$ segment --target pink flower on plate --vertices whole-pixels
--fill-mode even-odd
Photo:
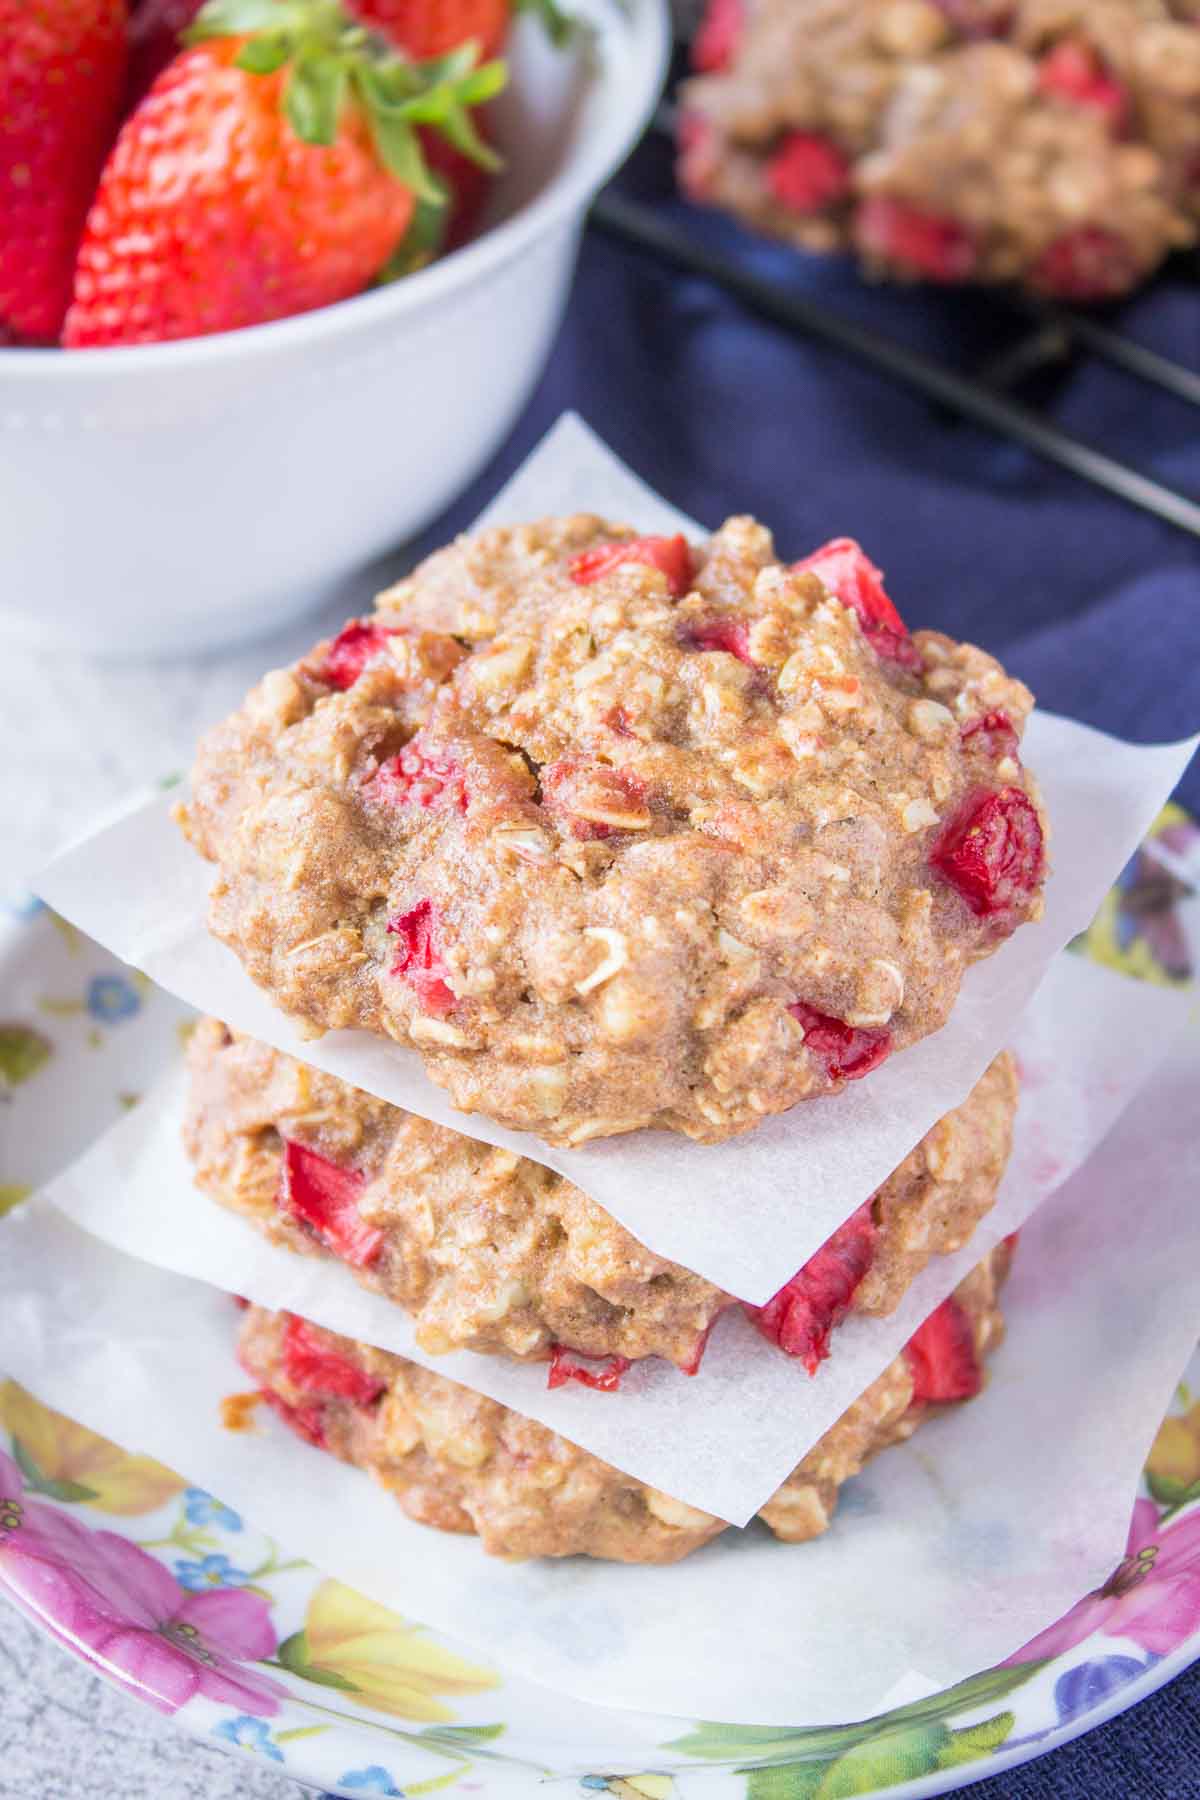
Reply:
[[[272,1655],[278,1642],[263,1598],[240,1589],[187,1593],[158,1561],[116,1533],[89,1530],[52,1506],[26,1499],[17,1464],[0,1451],[0,1585],[61,1640],[137,1696],[172,1714],[198,1693],[249,1714],[273,1717],[288,1690],[271,1678],[243,1665]]]
[[[1152,1501],[1142,1498],[1135,1506],[1124,1559],[1102,1587],[1085,1597],[1072,1610],[1007,1659],[1010,1665],[1059,1656],[1098,1633],[1130,1639],[1146,1651],[1164,1657],[1200,1629],[1200,1510],[1159,1532],[1158,1511]]]

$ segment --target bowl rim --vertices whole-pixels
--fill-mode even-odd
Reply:
[[[316,342],[418,312],[486,279],[574,212],[580,212],[626,158],[642,134],[662,90],[671,52],[672,34],[668,0],[605,0],[576,7],[583,22],[597,33],[601,55],[585,43],[577,54],[595,57],[594,82],[611,96],[611,104],[579,157],[552,178],[533,200],[473,241],[400,282],[297,315],[223,332],[153,344],[97,347],[74,355],[55,347],[0,347],[0,378],[35,383],[51,376],[77,384],[141,372],[163,375],[177,369],[290,350],[304,342]],[[535,21],[517,21],[518,29],[540,30]]]

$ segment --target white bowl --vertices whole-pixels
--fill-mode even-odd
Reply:
[[[0,349],[0,629],[31,643],[115,656],[154,656],[230,644],[265,632],[315,606],[328,585],[418,531],[467,485],[509,430],[541,373],[566,302],[587,203],[636,142],[660,90],[670,46],[666,0],[596,0],[587,10],[599,32],[596,50],[554,51],[533,19],[521,19],[512,44],[510,88],[495,105],[496,133],[507,162],[486,233],[458,253],[395,285],[294,319],[174,344],[72,352]]]

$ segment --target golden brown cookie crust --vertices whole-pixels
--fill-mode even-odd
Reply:
[[[647,1250],[598,1204],[551,1170],[394,1107],[207,1018],[197,1025],[189,1045],[190,1092],[183,1136],[202,1191],[241,1214],[273,1241],[304,1254],[330,1254],[319,1237],[280,1204],[284,1141],[295,1143],[365,1176],[358,1212],[384,1235],[380,1255],[356,1276],[412,1314],[419,1347],[430,1355],[461,1349],[540,1361],[561,1343],[588,1357],[660,1357],[691,1368],[710,1325],[732,1299],[718,1287]],[[874,1196],[875,1256],[851,1303],[851,1310],[888,1315],[930,1258],[960,1249],[992,1204],[1009,1154],[1017,1096],[1015,1061],[1006,1052],[994,1061],[963,1105],[936,1125]]]
[[[201,745],[184,826],[195,846],[218,865],[209,922],[282,1008],[313,1032],[354,1025],[412,1045],[457,1106],[565,1145],[652,1125],[717,1142],[817,1096],[944,1024],[966,968],[1040,908],[1041,870],[1003,915],[981,916],[931,862],[937,845],[980,795],[1015,795],[1040,839],[1035,790],[1016,749],[1033,698],[986,653],[933,632],[871,634],[816,574],[783,566],[764,527],[736,518],[691,553],[691,576],[675,588],[662,569],[632,560],[584,584],[572,574],[580,554],[629,539],[629,531],[584,515],[459,539],[378,601],[374,651],[351,684],[343,683],[346,636],[266,679]],[[812,1029],[813,1018],[831,1020],[853,1043],[841,1061]],[[1005,744],[973,726],[998,713],[1008,722]]]
[[[381,1390],[368,1406],[333,1397],[314,1404],[313,1396],[290,1380],[285,1365],[288,1316],[251,1307],[242,1324],[238,1354],[257,1385],[299,1416],[330,1452],[366,1470],[397,1498],[410,1517],[443,1530],[477,1533],[487,1553],[512,1559],[582,1555],[623,1562],[657,1564],[676,1563],[727,1528],[723,1522],[617,1471],[536,1422],[401,1358],[310,1327],[315,1342],[373,1378]],[[903,1354],[821,1439],[760,1513],[779,1537],[794,1543],[820,1535],[832,1517],[840,1486],[881,1450],[908,1437],[934,1408],[912,1405],[913,1381]],[[978,1356],[986,1357],[1002,1340],[1003,1323],[996,1298],[1009,1264],[1009,1251],[1002,1245],[958,1288],[956,1297],[971,1325]]]

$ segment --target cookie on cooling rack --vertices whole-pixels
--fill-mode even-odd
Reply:
[[[907,280],[1016,282],[1072,302],[1109,299],[1138,286],[1173,248],[1195,242],[1200,221],[1200,15],[1191,0],[889,0],[713,0],[693,44],[700,73],[681,93],[680,176],[691,197],[729,210],[754,227],[818,251],[855,248],[871,272]]]

